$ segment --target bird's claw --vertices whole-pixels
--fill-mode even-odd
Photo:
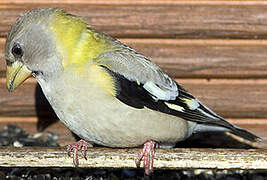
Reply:
[[[151,140],[144,143],[144,146],[142,150],[138,156],[137,160],[136,161],[136,166],[139,167],[140,167],[141,162],[142,158],[144,158],[144,162],[145,174],[148,175],[152,172],[153,172],[153,168],[154,154],[154,149],[156,144],[157,143]]]
[[[79,141],[73,144],[67,146],[68,155],[71,156],[71,152],[73,155],[73,162],[76,167],[77,167],[79,163],[78,160],[78,151],[81,150],[83,156],[87,161],[86,153],[88,145],[89,146],[91,146],[91,144],[83,140],[79,140]]]

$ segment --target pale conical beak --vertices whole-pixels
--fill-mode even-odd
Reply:
[[[6,79],[7,87],[10,92],[14,91],[17,87],[23,83],[26,79],[30,77],[32,72],[24,65],[21,62],[17,61],[16,61],[11,64],[12,65],[7,65],[6,74]]]

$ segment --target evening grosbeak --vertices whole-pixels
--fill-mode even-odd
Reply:
[[[194,133],[208,131],[223,131],[230,132],[251,141],[261,140],[257,136],[228,122],[203,104],[180,85],[166,74],[155,64],[147,58],[130,47],[111,37],[92,29],[82,18],[69,14],[62,9],[48,8],[46,9],[32,10],[20,16],[12,26],[8,34],[5,49],[5,55],[7,67],[7,86],[9,91],[13,91],[25,80],[31,76],[35,77],[58,117],[69,129],[79,136],[82,140],[72,145],[67,149],[73,153],[74,165],[78,165],[77,152],[80,148],[85,153],[87,145],[86,141],[109,147],[135,147],[145,145],[136,162],[138,167],[143,157],[146,175],[150,173],[153,169],[154,146],[171,148],[178,142],[186,139]]]

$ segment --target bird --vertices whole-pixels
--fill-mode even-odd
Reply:
[[[11,27],[8,33],[5,46],[6,72],[7,88],[11,92],[21,85],[25,80],[32,76],[37,80],[50,104],[60,120],[73,132],[79,136],[81,140],[67,147],[68,152],[73,154],[73,164],[78,165],[77,153],[80,149],[85,157],[86,150],[90,143],[113,148],[127,148],[144,146],[137,157],[136,165],[140,166],[141,161],[144,160],[145,175],[153,172],[153,163],[155,148],[172,148],[178,142],[186,139],[195,133],[211,131],[229,132],[251,141],[261,141],[259,137],[237,126],[230,123],[206,106],[162,70],[152,61],[127,45],[112,37],[94,29],[81,17],[71,14],[60,8],[32,9],[21,15]]]

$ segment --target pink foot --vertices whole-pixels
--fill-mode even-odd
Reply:
[[[73,144],[67,146],[68,155],[71,156],[71,152],[73,155],[73,162],[75,166],[78,166],[79,162],[78,161],[78,151],[81,150],[82,154],[85,159],[87,159],[86,157],[86,153],[87,147],[91,147],[92,145],[89,143],[81,139],[82,140],[80,140]]]
[[[136,159],[136,163],[137,167],[140,167],[141,161],[144,156],[144,162],[145,174],[148,175],[152,172],[153,172],[153,167],[154,153],[154,149],[156,144],[157,143],[151,140],[144,143],[144,145],[143,149],[138,156],[137,161]]]

